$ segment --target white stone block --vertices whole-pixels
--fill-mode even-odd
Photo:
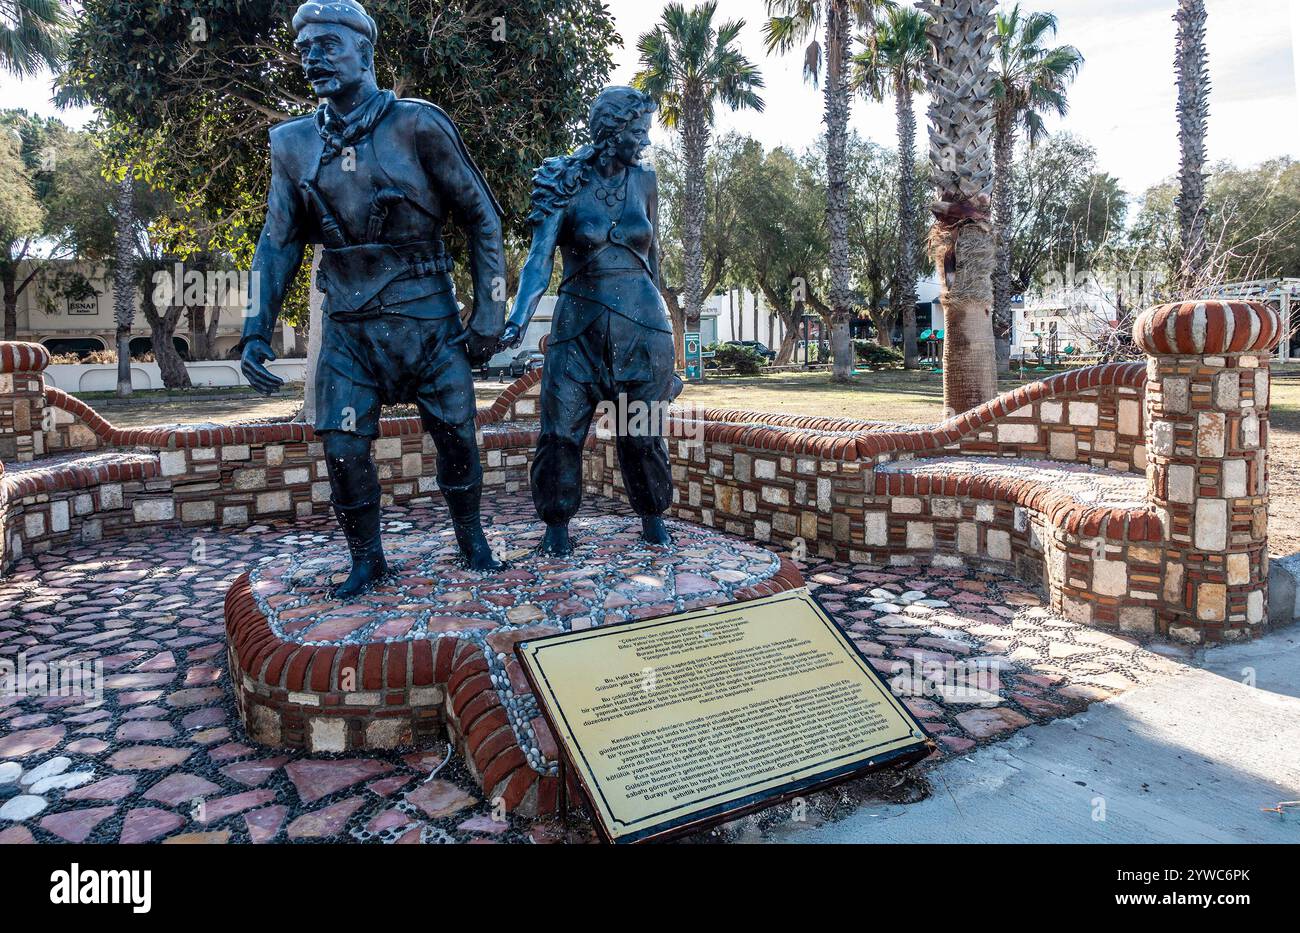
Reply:
[[[941,497],[931,498],[931,514],[937,518],[961,518],[961,507],[957,500],[950,498]]]
[[[182,450],[164,450],[159,452],[160,473],[165,476],[183,475],[187,469],[186,451]]]
[[[133,515],[136,522],[144,522],[167,521],[173,519],[175,514],[173,499],[166,499],[137,499],[133,505]]]
[[[1069,403],[1069,423],[1078,426],[1097,426],[1099,414],[1098,405],[1094,402],[1083,402],[1076,400]]]
[[[1226,500],[1206,497],[1202,497],[1195,504],[1194,543],[1198,549],[1210,551],[1223,551],[1227,546],[1228,504]]]
[[[1177,464],[1171,464],[1168,468],[1166,493],[1169,500],[1181,503],[1191,503],[1195,496],[1195,470],[1191,465]]]
[[[1052,459],[1071,461],[1075,460],[1077,456],[1077,442],[1075,437],[1072,433],[1060,432],[1052,432],[1050,436],[1049,453]]]
[[[878,511],[869,511],[864,514],[864,545],[883,546],[888,545],[888,517],[886,513]]]
[[[1215,406],[1226,411],[1231,411],[1239,408],[1240,398],[1240,376],[1236,370],[1223,372],[1215,376],[1213,393]]]
[[[46,531],[46,518],[44,512],[35,512],[24,515],[24,530],[26,538],[30,540],[43,537]]]
[[[214,521],[216,516],[216,504],[214,500],[204,500],[200,501],[189,501],[181,503],[181,517],[183,521],[188,522]]]
[[[911,549],[928,549],[934,546],[934,536],[933,525],[928,522],[914,522],[907,522],[906,535],[906,548]]]
[[[986,552],[991,559],[1006,561],[1011,561],[1011,553],[1010,534],[1004,530],[989,529],[986,533]]]
[[[1058,401],[1042,401],[1039,407],[1040,420],[1045,423],[1061,423],[1064,406],[1062,402]]]
[[[1176,378],[1172,377],[1164,379],[1161,385],[1162,392],[1163,408],[1167,413],[1188,413],[1189,397],[1189,382],[1187,378]]]
[[[119,484],[106,484],[101,486],[99,490],[100,498],[100,510],[114,510],[123,508],[124,504],[123,499],[123,487]]]
[[[377,439],[372,446],[375,460],[396,459],[401,458],[402,450],[402,439],[398,437],[387,437]]]
[[[1239,498],[1247,495],[1247,461],[1238,459],[1224,460],[1222,466],[1222,473],[1223,495],[1227,498]]]
[[[341,752],[345,750],[345,735],[346,721],[340,718],[311,717],[309,721],[309,741],[312,752]]]
[[[1225,417],[1223,413],[1217,412],[1200,412],[1197,417],[1197,453],[1201,456],[1218,458],[1224,456],[1225,444]]]
[[[50,508],[50,515],[51,531],[56,533],[69,531],[70,525],[70,515],[69,504],[67,500],[51,501]]]
[[[1038,442],[1038,426],[1031,422],[1026,423],[1005,423],[997,425],[996,434],[998,442],[1012,444],[1017,443],[1032,444]]]
[[[1118,404],[1118,429],[1121,434],[1128,436],[1138,436],[1140,429],[1140,410],[1139,403],[1135,400],[1121,400]]]
[[[923,508],[923,504],[921,500],[913,497],[896,497],[890,500],[891,511],[901,514],[920,514]]]
[[[1253,409],[1242,414],[1241,427],[1241,442],[1243,448],[1250,449],[1258,448],[1260,443],[1260,425],[1258,415]]]
[[[1127,591],[1127,566],[1123,561],[1095,560],[1093,564],[1093,592],[1098,595],[1111,596],[1117,596],[1124,595]]]

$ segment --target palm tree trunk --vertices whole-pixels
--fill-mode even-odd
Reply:
[[[136,257],[134,237],[135,219],[132,170],[129,166],[119,184],[116,211],[114,290],[114,310],[118,363],[117,386],[116,394],[120,397],[131,396],[132,390],[129,344],[135,309],[136,279]]]
[[[703,101],[684,100],[682,127],[683,152],[685,164],[683,226],[685,321],[686,327],[698,329],[703,303],[703,261],[702,243],[705,214],[705,157],[708,141],[709,130]]]
[[[1186,298],[1195,298],[1207,283],[1201,282],[1205,270],[1206,256],[1205,174],[1209,84],[1205,38],[1206,13],[1204,0],[1179,0],[1175,21],[1178,25],[1176,67],[1178,83],[1178,101],[1177,108],[1181,154],[1178,203],[1182,257],[1181,279]]]
[[[954,2],[928,0],[918,5],[932,17],[929,35],[937,56],[930,64],[930,153],[937,199],[931,208],[937,220],[930,232],[930,250],[941,279],[941,300],[944,310],[944,404],[948,417],[971,409],[995,396],[997,379],[992,321],[994,253],[994,239],[991,227],[990,189],[993,172],[991,146],[993,87],[991,63],[996,0],[962,0]]]
[[[827,132],[827,217],[829,240],[832,365],[833,381],[848,381],[853,375],[854,358],[850,327],[851,309],[850,262],[848,240],[848,204],[846,151],[850,96],[848,81],[850,18],[847,0],[833,0],[826,6],[826,34],[825,49],[827,65],[826,82],[823,89]]]
[[[951,417],[977,407],[996,395],[997,385],[992,317],[992,275],[994,267],[994,236],[986,225],[967,222],[951,223],[941,219],[931,230],[931,245],[936,267],[942,271],[940,299],[944,310],[943,368],[944,372],[944,418]]]
[[[902,82],[897,82],[895,87],[899,145],[899,234],[898,285],[894,294],[896,316],[901,318],[903,334],[904,366],[909,369],[919,368],[916,315],[917,291],[916,192],[914,153],[916,126],[911,87]]]
[[[993,276],[993,326],[998,373],[1008,372],[1010,367],[1010,348],[1012,325],[1011,296],[1012,289],[1011,276],[1012,244],[1011,240],[1012,196],[1010,184],[1010,174],[1015,142],[1015,126],[1011,115],[999,113],[995,119],[994,140],[994,171],[993,194],[995,246],[995,266]]]

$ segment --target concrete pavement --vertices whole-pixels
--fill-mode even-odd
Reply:
[[[954,842],[1211,843],[1300,842],[1300,807],[1285,816],[1261,811],[1282,801],[1300,800],[1300,627],[1288,627],[1252,643],[1207,650],[1192,665],[1097,705],[1074,717],[1026,728],[1005,741],[947,761],[926,772],[933,790],[929,798],[913,805],[866,805],[846,819],[818,826],[784,823],[772,829],[771,841],[810,843]]]

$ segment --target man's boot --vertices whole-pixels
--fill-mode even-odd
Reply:
[[[380,528],[381,509],[379,499],[372,502],[346,506],[332,503],[348,544],[352,559],[352,567],[349,576],[334,592],[337,598],[347,598],[358,594],[376,585],[389,572],[383,552]]]
[[[547,525],[545,534],[539,548],[542,553],[549,556],[566,556],[572,553],[573,547],[569,534],[568,522],[564,523]]]
[[[476,483],[464,488],[443,488],[442,491],[452,517],[453,528],[460,551],[471,569],[478,571],[501,570],[504,565],[496,559],[483,531],[480,518],[481,484]]]

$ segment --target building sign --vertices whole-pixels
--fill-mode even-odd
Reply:
[[[695,830],[870,771],[910,764],[926,756],[933,747],[922,728],[805,588],[765,598],[521,642],[515,651],[560,748],[562,759],[583,788],[602,837],[608,842],[639,842]]]
[[[72,315],[97,315],[99,311],[99,293],[93,291],[89,293],[67,298],[67,314]]]

